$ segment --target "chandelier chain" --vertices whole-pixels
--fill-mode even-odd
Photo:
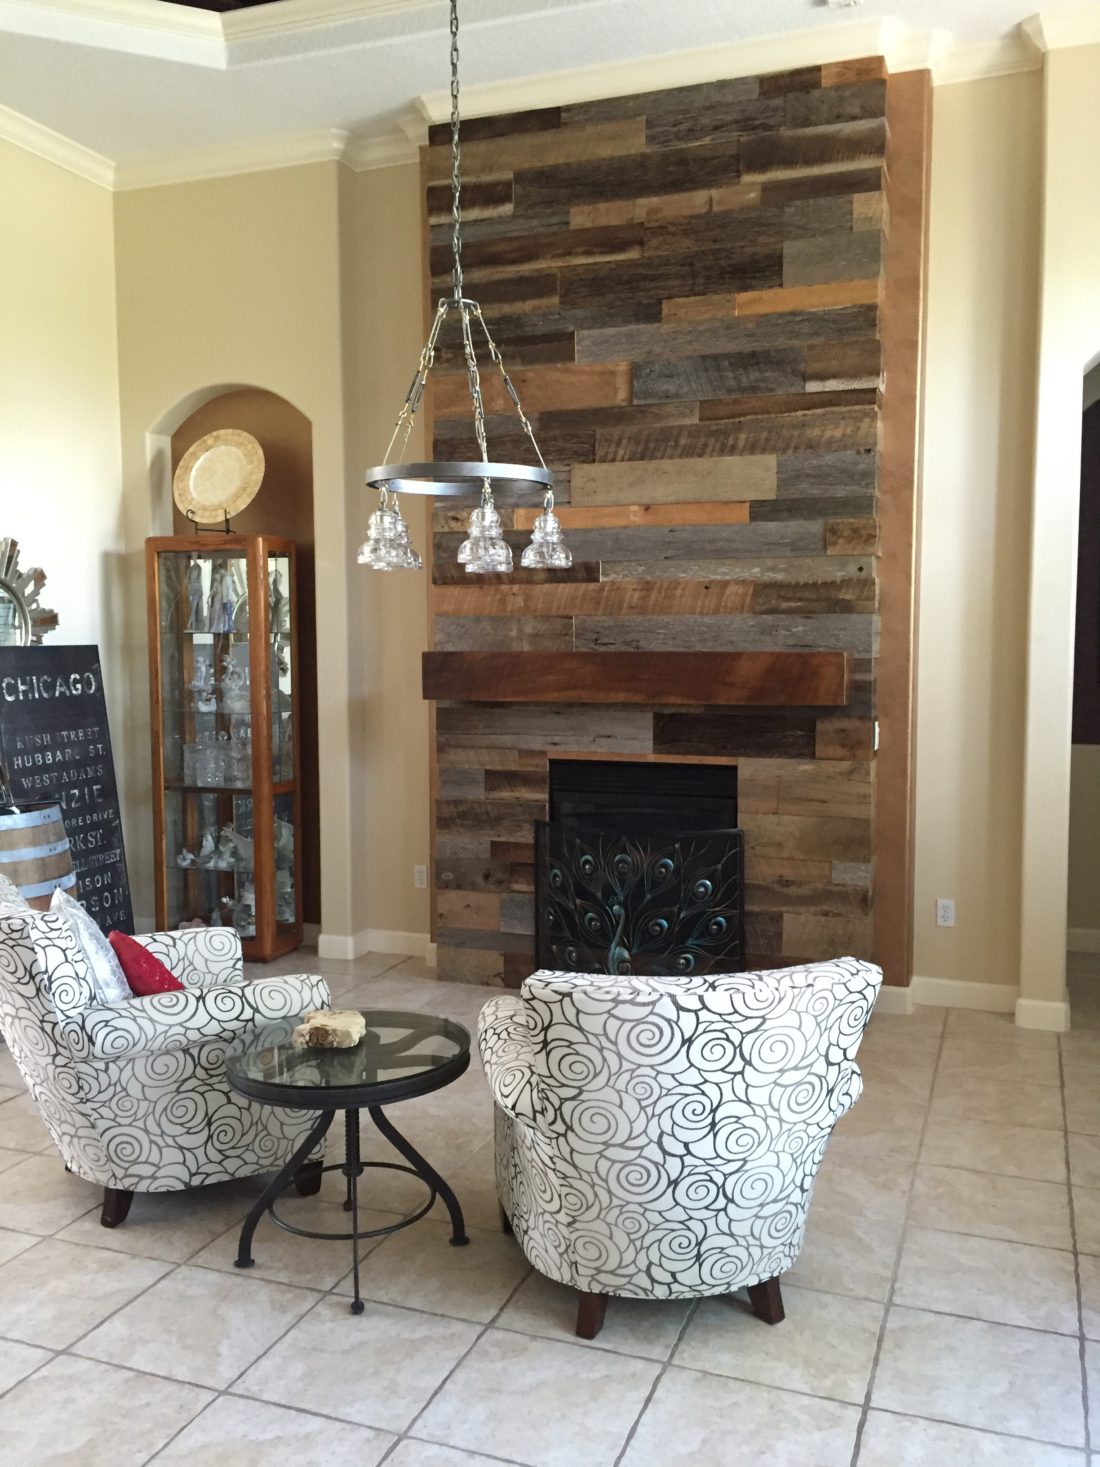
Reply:
[[[450,9],[450,65],[452,174],[452,207],[453,295],[456,306],[461,306],[463,294],[463,277],[461,257],[461,181],[459,82],[459,36],[458,0],[451,0]]]
[[[482,327],[492,360],[499,370],[507,393],[513,405],[522,427],[534,450],[542,467],[546,469],[547,465],[540,449],[532,426],[524,411],[517,391],[505,366],[500,352],[490,332],[479,304],[474,303],[472,308]]]

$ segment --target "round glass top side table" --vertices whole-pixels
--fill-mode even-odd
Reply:
[[[303,1237],[352,1241],[354,1295],[350,1310],[357,1315],[365,1309],[360,1294],[358,1240],[392,1233],[421,1219],[441,1197],[451,1217],[453,1246],[468,1244],[461,1207],[447,1183],[396,1129],[381,1108],[437,1090],[459,1078],[468,1069],[470,1036],[465,1028],[449,1019],[416,1012],[361,1009],[367,1026],[364,1038],[352,1049],[297,1049],[290,1040],[298,1020],[280,1021],[261,1030],[244,1050],[226,1057],[227,1076],[234,1089],[256,1102],[319,1112],[318,1120],[305,1140],[252,1206],[241,1229],[236,1267],[252,1267],[252,1237],[265,1211],[283,1230]],[[296,1227],[278,1215],[274,1207],[330,1128],[337,1109],[345,1112],[345,1160],[316,1168],[317,1185],[324,1171],[341,1171],[347,1179],[345,1210],[351,1214],[350,1232],[323,1232]],[[394,1170],[416,1175],[428,1186],[428,1199],[419,1210],[393,1225],[362,1231],[358,1227],[358,1179],[367,1168]],[[359,1111],[366,1110],[376,1128],[404,1159],[404,1163],[361,1160]]]

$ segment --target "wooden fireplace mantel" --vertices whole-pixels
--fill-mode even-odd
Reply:
[[[775,707],[842,707],[850,701],[851,657],[844,652],[474,652],[426,652],[423,656],[423,697],[431,700],[491,702],[553,702],[577,704],[732,705]]]

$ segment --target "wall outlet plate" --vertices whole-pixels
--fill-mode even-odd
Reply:
[[[428,869],[426,865],[414,865],[413,872],[414,887],[418,889],[426,889],[428,884]]]
[[[938,898],[936,902],[936,920],[937,926],[946,928],[955,927],[955,903],[953,899]]]

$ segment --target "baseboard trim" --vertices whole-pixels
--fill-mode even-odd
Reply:
[[[1019,994],[1018,986],[1014,984],[992,984],[915,976],[912,981],[913,1000],[916,1004],[951,1007],[1011,1014],[1016,1008]]]
[[[368,947],[371,952],[402,955],[417,958],[428,964],[428,948],[434,948],[428,934],[372,928],[367,930]]]
[[[914,1010],[914,1000],[911,986],[882,985],[875,1006],[875,1013],[892,1016],[910,1016]]]
[[[1029,1029],[1056,1032],[1067,1032],[1070,1027],[1070,1005],[1064,1001],[1040,1001],[1020,998],[1015,1005],[1015,1021],[1017,1026]]]
[[[340,960],[350,960],[370,952],[415,957],[426,962],[430,939],[427,934],[383,929],[367,928],[350,935],[320,933],[317,940],[318,957]]]
[[[1069,928],[1067,934],[1067,947],[1069,951],[1084,953],[1100,953],[1100,928]]]

